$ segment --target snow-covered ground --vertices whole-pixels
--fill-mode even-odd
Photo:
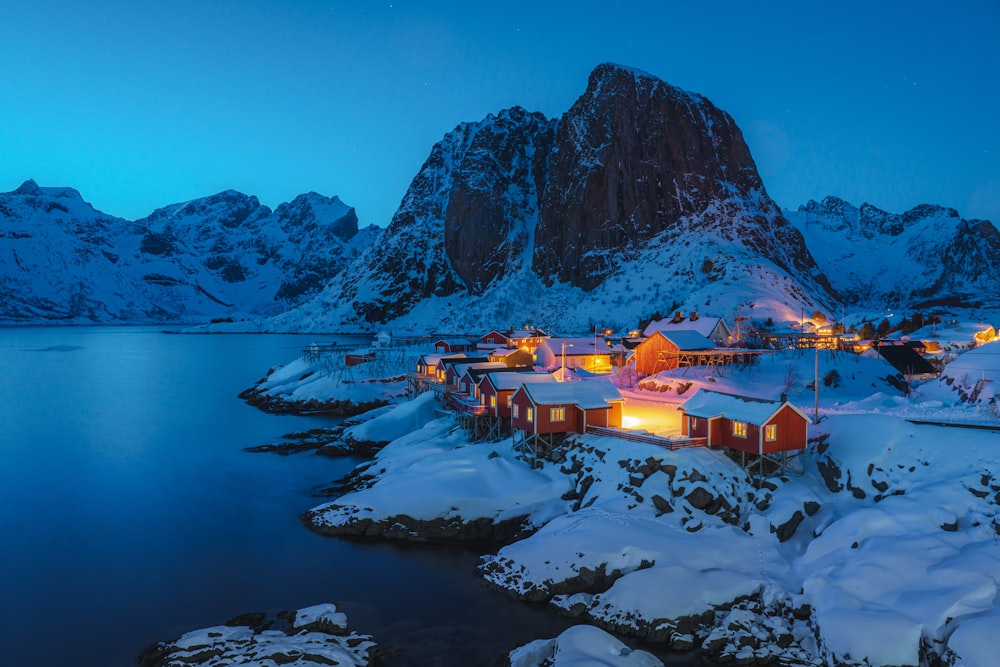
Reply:
[[[681,649],[700,649],[724,659],[759,661],[777,659],[785,664],[920,665],[938,655],[948,664],[978,667],[996,664],[991,646],[1000,618],[1000,420],[981,404],[967,404],[943,380],[916,385],[908,397],[886,379],[896,372],[883,360],[812,350],[765,355],[756,366],[708,376],[699,369],[665,372],[639,382],[623,380],[626,424],[664,435],[678,432],[677,406],[701,388],[775,399],[782,394],[819,422],[810,428],[811,447],[800,460],[805,472],[770,478],[759,488],[723,450],[665,450],[653,445],[591,435],[576,437],[559,460],[530,464],[509,441],[470,444],[452,417],[442,417],[429,394],[387,409],[353,428],[360,440],[377,433],[390,442],[365,470],[369,484],[309,512],[315,528],[334,530],[362,522],[390,525],[384,536],[409,537],[418,525],[520,522],[519,539],[482,558],[481,573],[487,583],[522,599],[547,602],[585,623],[557,638],[533,642],[511,654],[512,665],[657,665],[656,658],[623,645],[621,636],[635,636]],[[978,369],[984,377],[997,369],[995,342],[957,357],[944,378]],[[994,424],[997,430],[954,428],[913,423],[909,420]]]

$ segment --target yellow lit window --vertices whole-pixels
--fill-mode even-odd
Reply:
[[[533,408],[529,407],[527,408],[526,419],[527,421],[532,422],[534,416],[534,412]]]
[[[769,424],[764,427],[764,439],[767,441],[773,441],[777,440],[777,424]]]
[[[743,438],[747,437],[747,423],[740,421],[732,421],[732,432],[733,436]]]
[[[495,395],[491,395],[490,398],[490,406],[494,408],[498,407],[497,406],[497,398]]]
[[[512,402],[513,394],[511,394],[507,396],[506,400],[506,404],[509,409],[512,405]]]
[[[564,407],[555,407],[550,409],[550,421],[556,422],[557,421],[565,421],[566,416]]]

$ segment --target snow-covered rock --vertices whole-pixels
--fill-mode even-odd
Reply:
[[[251,614],[223,625],[191,631],[172,641],[159,643],[149,647],[138,657],[141,667],[185,667],[192,664],[219,667],[238,664],[250,667],[273,667],[278,664],[302,667],[339,665],[345,667],[357,667],[372,664],[377,645],[370,636],[359,634],[348,629],[346,616],[332,604],[326,603],[290,612],[280,612],[277,619],[266,619],[264,614]],[[285,629],[270,629],[277,621],[284,621]]]

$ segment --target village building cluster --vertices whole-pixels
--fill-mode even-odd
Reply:
[[[786,469],[790,454],[805,450],[810,417],[785,399],[771,400],[701,389],[678,407],[665,403],[663,410],[680,410],[680,434],[666,438],[624,427],[627,401],[620,390],[626,376],[636,380],[668,370],[721,375],[732,367],[744,368],[759,363],[762,356],[784,349],[840,350],[882,357],[908,380],[932,377],[936,370],[921,354],[926,350],[919,341],[859,346],[856,334],[844,333],[831,326],[758,335],[750,345],[746,337],[735,335],[723,318],[677,312],[671,317],[649,322],[645,328],[617,337],[608,330],[584,337],[558,337],[534,327],[490,331],[477,337],[450,336],[433,341],[434,352],[421,355],[408,376],[412,392],[435,391],[443,410],[451,411],[473,441],[495,441],[509,436],[524,454],[534,458],[548,456],[560,448],[569,435],[586,433],[645,440],[671,448],[698,446],[726,448],[745,465]],[[390,345],[384,334],[378,345]]]

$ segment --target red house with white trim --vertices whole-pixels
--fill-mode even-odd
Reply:
[[[624,399],[610,381],[601,379],[578,382],[534,383],[524,384],[512,394],[511,415],[513,428],[527,435],[566,433],[586,433],[586,426],[621,427]]]
[[[525,384],[534,383],[553,383],[557,381],[553,374],[542,372],[498,373],[491,371],[482,376],[479,383],[479,393],[481,401],[486,408],[487,414],[494,417],[511,418],[511,400],[515,391]]]
[[[724,446],[751,454],[764,455],[805,449],[807,444],[807,426],[813,422],[808,416],[786,400],[778,401],[755,398],[701,389],[678,408],[684,413],[681,422],[683,435],[693,438],[707,438],[708,446]]]

